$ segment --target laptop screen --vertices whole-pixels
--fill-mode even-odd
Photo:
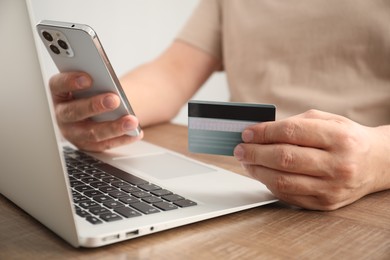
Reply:
[[[1,0],[0,5],[0,33],[1,37],[0,54],[1,72],[0,83],[2,91],[0,106],[1,130],[0,140],[1,150],[0,163],[1,167],[0,182],[0,192],[5,196],[58,234],[62,234],[63,238],[73,244],[77,243],[76,233],[66,181],[61,160],[55,127],[53,123],[46,91],[37,52],[33,29],[35,25],[31,23],[28,9],[29,1],[19,0]]]

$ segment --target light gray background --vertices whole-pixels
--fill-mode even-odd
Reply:
[[[168,46],[182,27],[199,0],[114,0],[110,1],[104,0],[31,0],[35,23],[44,19],[88,24],[97,32],[115,71],[120,76],[135,67],[154,58]],[[229,96],[224,73],[215,73],[196,95],[193,99],[206,100],[227,101]],[[45,73],[48,77],[57,71],[45,49],[40,45],[44,57],[43,62]],[[187,106],[185,105],[173,122],[181,124],[187,124]]]

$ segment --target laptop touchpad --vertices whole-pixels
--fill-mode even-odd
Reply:
[[[117,161],[124,165],[123,166],[127,165],[131,167],[141,171],[155,178],[164,180],[174,178],[207,173],[216,171],[215,169],[211,168],[172,154],[166,153],[161,154],[151,155],[137,157],[127,158],[122,158]]]

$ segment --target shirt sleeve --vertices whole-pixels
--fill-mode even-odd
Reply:
[[[222,47],[221,12],[220,2],[217,0],[201,0],[198,5],[194,10],[191,16],[177,36],[176,39],[181,40],[198,48],[222,60]]]

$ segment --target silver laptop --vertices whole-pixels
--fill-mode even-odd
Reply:
[[[143,141],[111,150],[100,154],[85,154],[72,148],[69,143],[63,142],[55,123],[50,96],[42,73],[35,41],[37,37],[29,13],[30,2],[23,0],[1,0],[0,5],[0,31],[1,37],[0,52],[1,74],[0,81],[2,92],[0,105],[1,121],[0,192],[6,197],[72,245],[76,247],[97,247],[149,234],[270,203],[276,200],[261,183],[228,171],[190,159],[179,154]]]

